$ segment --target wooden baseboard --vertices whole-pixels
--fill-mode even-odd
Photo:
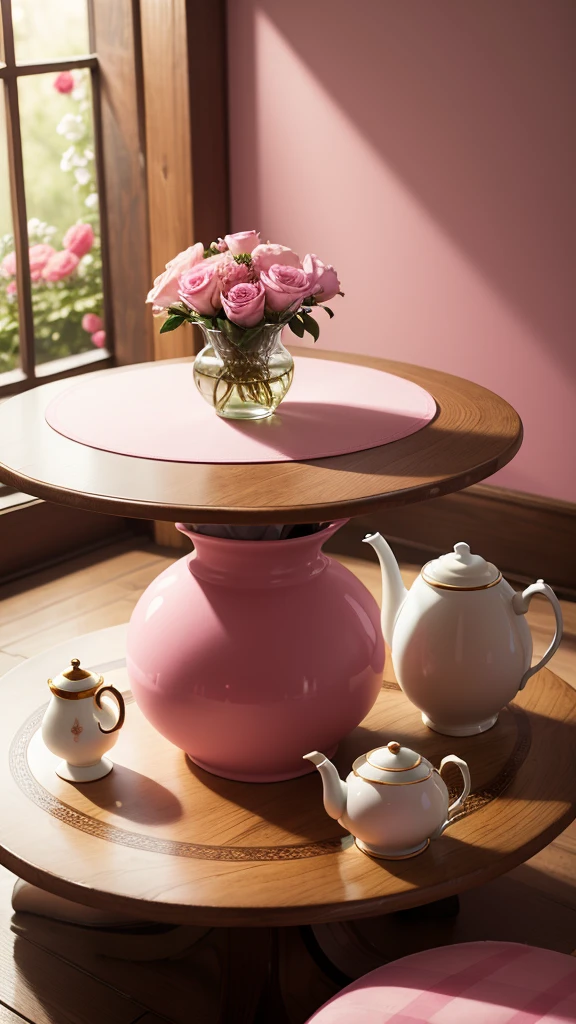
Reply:
[[[474,485],[466,490],[428,501],[354,519],[334,536],[331,546],[333,551],[361,557],[372,557],[371,550],[360,542],[366,533],[379,531],[388,539],[400,559],[418,564],[451,549],[456,542],[464,540],[470,544],[472,549],[494,563],[508,576],[522,582],[543,578],[563,596],[576,600],[576,505],[486,485]]]

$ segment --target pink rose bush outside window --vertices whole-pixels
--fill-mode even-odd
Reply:
[[[198,324],[207,343],[194,362],[194,378],[200,392],[221,417],[236,419],[260,419],[271,416],[287,393],[293,379],[294,365],[292,357],[282,343],[282,331],[287,326],[300,340],[307,331],[316,342],[320,328],[311,311],[322,308],[330,318],[334,312],[324,304],[342,293],[336,270],[314,254],[307,254],[303,260],[289,247],[275,243],[262,243],[258,232],[251,230],[227,235],[205,249],[201,243],[194,244],[167,264],[165,271],[156,278],[147,298],[155,315],[164,315],[161,333],[174,330],[186,322]]]
[[[28,190],[39,180],[61,200],[61,209],[70,212],[68,223],[61,217],[60,229],[34,215],[28,221],[28,251],[37,364],[93,349],[106,347],[106,334],[103,318],[102,271],[98,204],[89,79],[86,71],[75,69],[22,79],[19,86],[22,109],[24,164],[27,205],[30,213],[37,213],[38,189]],[[12,232],[0,233],[0,373],[15,369],[18,364],[18,293],[16,256]],[[35,140],[36,150],[27,152],[27,117],[35,118],[43,102],[45,106],[40,136]],[[46,145],[47,165],[41,165],[38,148]]]

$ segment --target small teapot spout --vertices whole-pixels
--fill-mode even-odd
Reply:
[[[347,790],[347,783],[341,780],[335,767],[323,754],[317,751],[304,755],[304,759],[308,760],[316,766],[322,777],[325,809],[329,816],[337,820],[342,819],[346,812]]]
[[[393,634],[395,622],[398,614],[407,595],[396,559],[386,540],[378,533],[364,537],[363,542],[371,545],[376,552],[380,563],[382,574],[382,594],[381,617],[382,631],[387,644],[392,647]]]

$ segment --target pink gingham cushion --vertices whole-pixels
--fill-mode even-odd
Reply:
[[[520,944],[500,942],[474,942],[436,948],[406,957],[373,971],[346,988],[316,1012],[308,1023],[315,1024],[567,1024],[576,1022],[576,959],[564,954]]]

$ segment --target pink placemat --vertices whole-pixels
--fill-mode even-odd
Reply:
[[[368,449],[405,437],[424,427],[436,414],[436,403],[429,393],[414,383],[379,370],[333,361],[296,358],[294,380],[288,395],[272,418],[255,422],[223,420],[199,394],[193,380],[192,363],[160,363],[85,379],[62,392],[47,407],[45,417],[52,428],[72,440],[102,450],[149,459],[197,463],[246,463],[306,460]]]

